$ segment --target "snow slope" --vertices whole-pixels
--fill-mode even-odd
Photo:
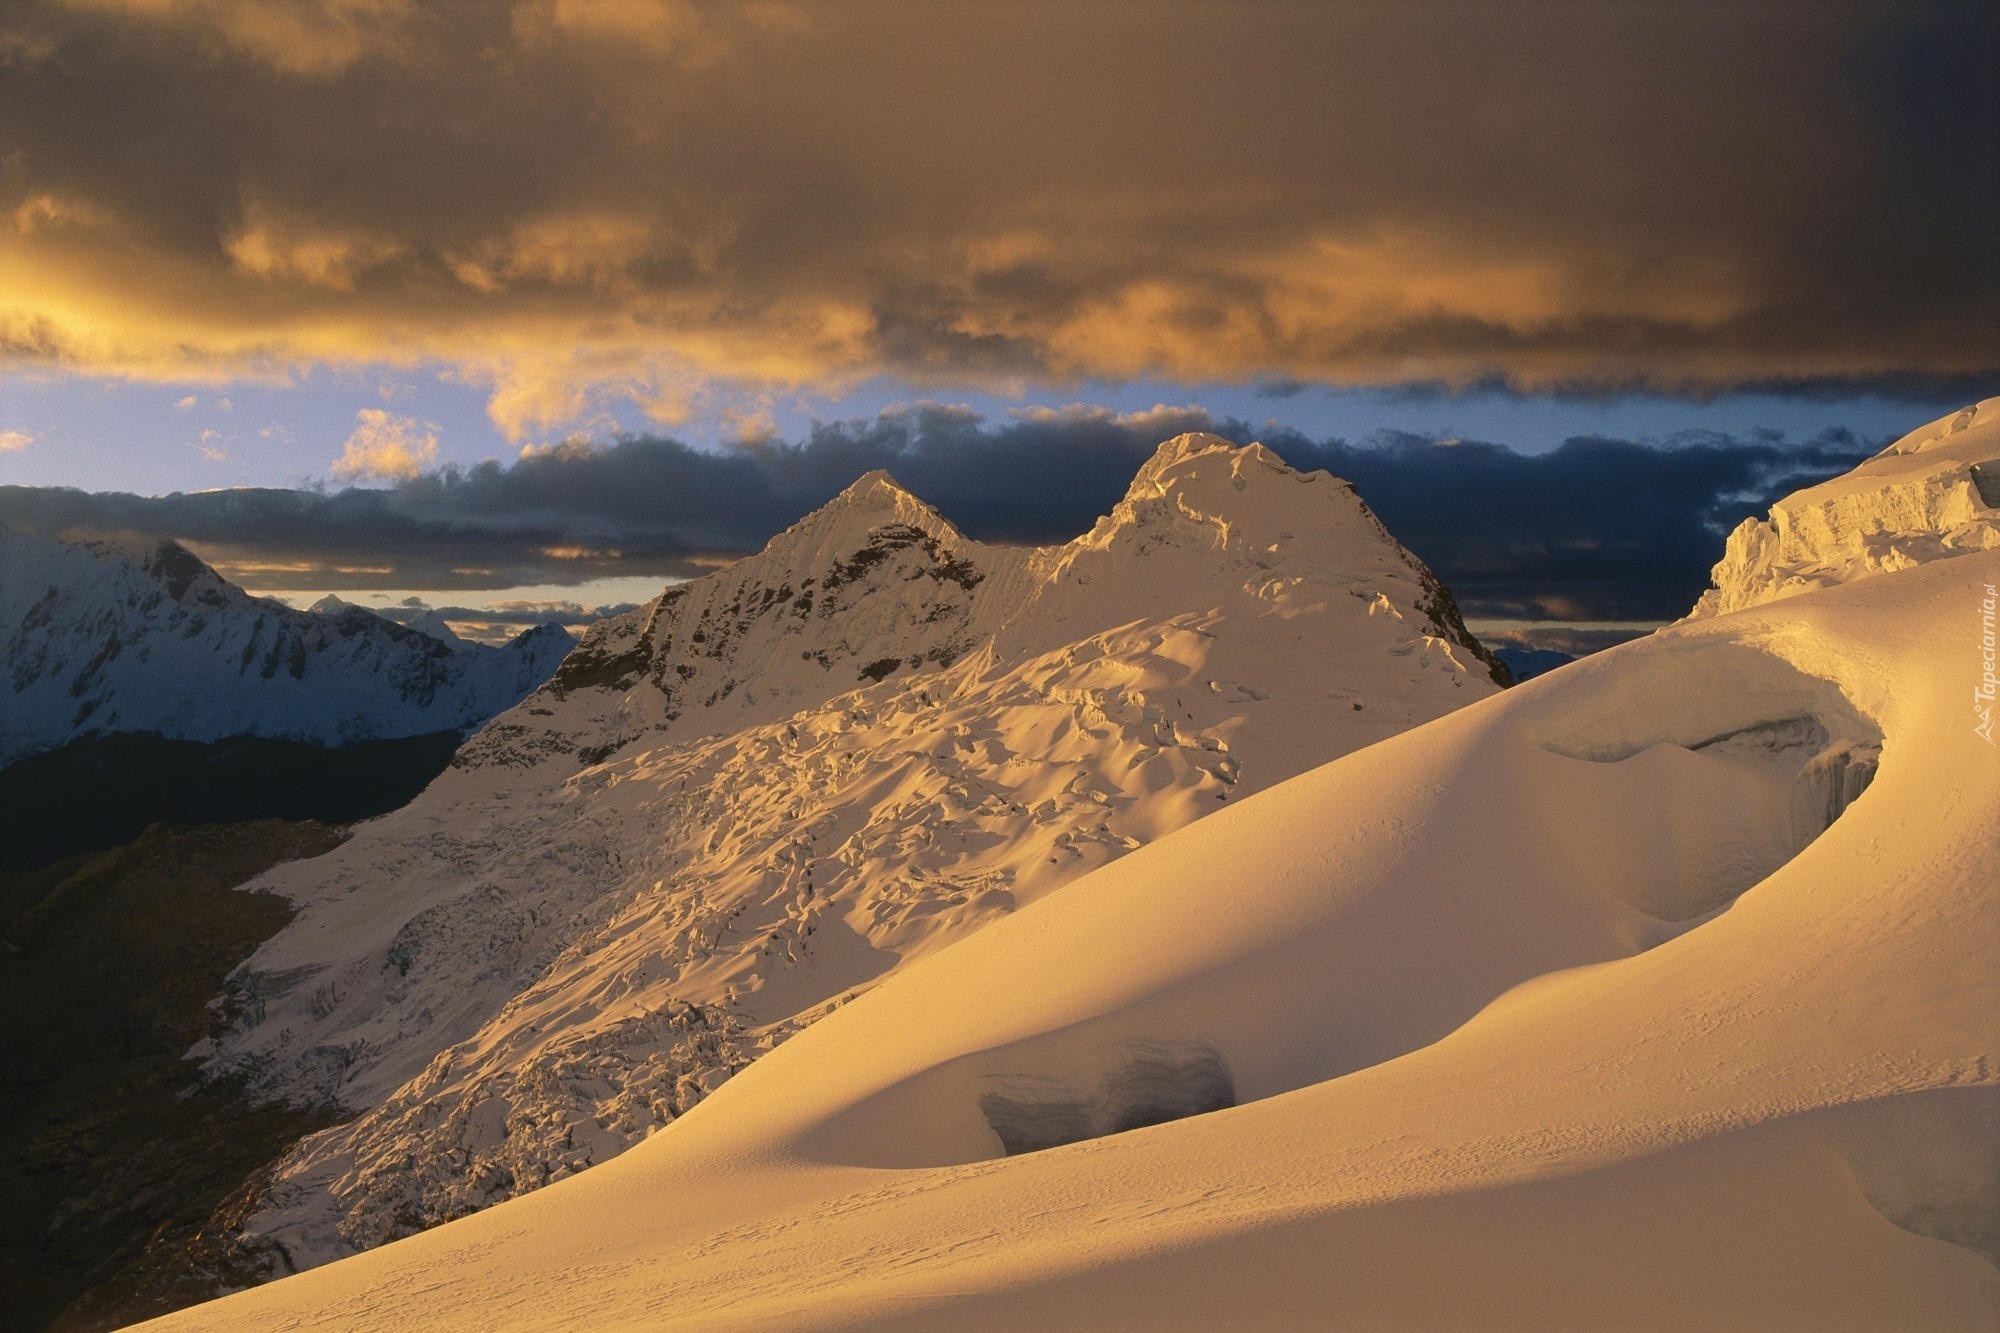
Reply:
[[[243,1239],[282,1267],[317,1263],[517,1194],[611,1157],[691,1108],[737,1069],[883,977],[1136,847],[1261,788],[1497,691],[1492,663],[1466,634],[1437,580],[1386,533],[1345,483],[1209,435],[1166,442],[1112,513],[1077,541],[1051,548],[994,548],[970,541],[882,474],[872,474],[752,556],[592,631],[548,686],[490,724],[411,807],[363,827],[336,854],[276,871],[258,884],[294,897],[302,913],[232,980],[238,1024],[213,1054],[212,1071],[248,1074],[261,1092],[365,1113],[306,1142],[281,1165]]]
[[[1719,615],[1779,598],[1970,552],[2000,548],[2000,398],[1988,399],[1913,431],[1849,473],[1793,494],[1774,506],[1767,520],[1746,519],[1728,538],[1724,555],[1713,571],[1713,587],[1702,595],[1691,616]]]
[[[2000,754],[1974,733],[1967,703],[2000,551],[1945,560],[1666,629],[1337,760],[1160,839],[919,960],[753,1064],[649,1142],[603,1167],[446,1227],[162,1321],[162,1328],[397,1327],[419,1306],[430,1327],[1075,1327],[1992,1328],[2000,1310],[2000,897],[1993,860]]]
[[[88,736],[134,731],[205,742],[246,734],[334,745],[468,728],[516,702],[550,675],[574,641],[558,626],[536,627],[500,649],[443,641],[342,603],[305,613],[242,592],[172,540],[55,540],[0,529],[0,666],[0,765]]]

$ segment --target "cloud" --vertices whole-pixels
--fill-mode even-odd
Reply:
[[[1299,469],[1323,468],[1350,480],[1393,532],[1447,580],[1468,615],[1528,620],[1668,620],[1683,613],[1702,589],[1728,529],[1791,490],[1850,467],[1883,444],[1836,431],[1798,442],[1768,431],[1744,438],[1703,432],[1656,442],[1577,436],[1547,454],[1523,454],[1496,443],[1383,433],[1355,443],[1214,416],[1198,405],[1163,405],[1132,414],[1080,406],[987,419],[965,406],[919,401],[868,418],[817,424],[803,440],[764,438],[719,453],[663,438],[580,439],[525,450],[513,464],[412,471],[424,438],[417,423],[374,410],[381,425],[356,452],[394,485],[327,492],[247,489],[150,498],[59,489],[0,488],[0,520],[40,530],[115,529],[165,533],[188,541],[232,575],[262,586],[466,590],[576,584],[607,576],[690,577],[752,550],[872,468],[884,468],[979,540],[1042,543],[1073,538],[1112,506],[1160,439],[1185,430],[1210,430],[1241,441],[1260,438]]]
[[[359,424],[344,444],[342,456],[331,465],[332,475],[346,480],[374,479],[411,482],[436,463],[438,448],[437,428],[434,424],[392,414],[383,409],[363,408],[357,414]]]
[[[1649,630],[1626,628],[1585,628],[1561,625],[1528,625],[1499,628],[1476,627],[1475,633],[1485,645],[1496,650],[1507,648],[1558,652],[1580,658],[1644,636]]]
[[[555,432],[628,401],[665,429],[717,397],[896,375],[919,391],[1156,375],[1267,386],[1403,384],[1606,393],[1641,385],[1698,396],[1749,383],[1813,394],[1992,374],[2000,291],[1991,8],[1966,4],[1730,6],[1161,6],[933,6],[919,25],[894,7],[549,0],[443,6],[384,0],[22,0],[0,17],[9,75],[0,90],[0,210],[17,232],[0,254],[0,356],[11,362],[170,380],[276,379],[322,362],[392,372],[433,366],[488,388],[493,418],[517,440]]]
[[[195,395],[187,395],[175,401],[173,405],[176,410],[184,411],[194,409],[199,401]]]
[[[186,40],[211,57],[231,61],[250,61],[283,75],[320,79],[336,75],[367,55],[388,53],[410,37],[417,12],[412,0],[64,0],[67,8],[85,17],[113,20],[133,31]]]
[[[1801,377],[1746,378],[1728,385],[1731,393],[1813,403],[1841,403],[1867,397],[1927,406],[1949,402],[1974,402],[1993,395],[1997,374],[1993,370],[1974,373],[1895,372],[1856,374],[1824,374]],[[1462,385],[1433,380],[1374,386],[1369,396],[1389,406],[1518,397],[1520,392],[1503,378],[1488,377]],[[1539,395],[1565,404],[1602,403],[1633,396],[1629,386],[1572,384],[1549,387]],[[1678,385],[1680,395],[1699,402],[1718,396],[1702,385]]]
[[[434,608],[414,595],[392,605],[368,607],[374,614],[408,625],[435,614],[463,638],[493,644],[503,644],[528,629],[547,624],[558,624],[577,636],[598,621],[615,617],[635,609],[637,604],[625,603],[588,607],[574,601],[506,601],[479,607],[447,605]]]
[[[10,429],[0,432],[0,453],[22,451],[35,443],[35,436],[22,431]]]

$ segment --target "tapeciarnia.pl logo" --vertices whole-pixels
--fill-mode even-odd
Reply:
[[[1984,597],[1981,603],[1981,631],[1980,642],[1981,674],[1974,693],[1975,732],[1990,745],[1995,744],[1994,729],[1994,707],[1996,695],[1996,605],[2000,605],[2000,592],[1996,592],[1996,584],[1984,584]]]

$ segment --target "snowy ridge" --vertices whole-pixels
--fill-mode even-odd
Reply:
[[[1701,596],[1689,618],[1725,614],[1772,600],[1945,558],[2000,547],[2000,398],[1986,400],[1913,431],[1848,473],[1794,494],[1774,505],[1767,520],[1747,519],[1729,536],[1722,560],[1714,568],[1713,587]]]
[[[546,687],[488,726],[419,800],[324,857],[265,877],[303,909],[232,981],[238,1024],[213,1054],[213,1071],[249,1073],[262,1091],[363,1113],[304,1143],[282,1164],[244,1238],[302,1268],[527,1191],[615,1155],[686,1112],[755,1057],[898,970],[1141,845],[1273,783],[1497,691],[1490,660],[1464,632],[1434,576],[1389,537],[1343,482],[1294,472],[1266,451],[1194,435],[1165,444],[1112,515],[1075,543],[1041,549],[984,547],[877,473],[741,562],[668,591],[651,606],[593,630]]]
[[[1007,594],[1030,558],[1025,551],[986,547],[968,540],[939,515],[878,471],[860,478],[832,502],[775,537],[764,550],[705,578],[669,587],[650,605],[592,628],[546,690],[494,724],[454,762],[462,767],[533,763],[545,757],[587,754],[597,759],[640,735],[712,734],[782,716],[891,673],[949,664],[1006,610]]]
[[[1967,715],[1969,625],[2000,575],[1998,550],[1868,576],[1662,630],[1324,765],[1151,843],[906,967],[757,1061],[652,1139],[606,1166],[404,1242],[189,1312],[164,1327],[251,1328],[316,1320],[362,1330],[402,1327],[414,1274],[432,1326],[913,1327],[1759,1327],[1991,1329],[2000,1310],[2000,900],[1992,869],[2000,764]]]
[[[440,640],[329,597],[307,613],[245,594],[174,541],[53,540],[0,530],[0,625],[10,627],[0,646],[0,765],[87,736],[134,731],[205,742],[246,734],[336,745],[467,728],[518,700],[548,677],[574,641],[560,626],[536,627],[500,649]]]

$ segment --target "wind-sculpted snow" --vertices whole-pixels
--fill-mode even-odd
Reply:
[[[83,737],[133,732],[201,742],[248,735],[336,744],[466,729],[513,704],[548,678],[573,642],[558,625],[531,629],[503,648],[448,642],[338,602],[305,612],[246,595],[173,541],[53,540],[0,530],[0,624],[11,627],[0,641],[0,766]]]
[[[1044,549],[982,547],[878,473],[739,564],[668,590],[649,607],[593,629],[546,687],[488,726],[414,805],[360,830],[338,855],[284,869],[261,882],[298,900],[302,915],[234,980],[257,1003],[214,1053],[213,1071],[249,1073],[261,1091],[302,1101],[335,1101],[357,1118],[300,1146],[279,1168],[247,1237],[302,1267],[457,1216],[600,1163],[673,1121],[760,1054],[891,974],[1175,828],[1312,766],[1496,692],[1493,664],[1459,624],[1448,594],[1335,478],[1294,473],[1263,449],[1189,436],[1165,444],[1112,515],[1075,543]]]
[[[1992,1328],[2000,1300],[1992,1190],[2000,1180],[2000,901],[1993,864],[2000,758],[1971,725],[1966,647],[2000,550],[1942,560],[1662,630],[1338,759],[1160,838],[907,965],[748,1066],[646,1144],[578,1178],[379,1251],[200,1309],[177,1327],[398,1327],[414,1280],[435,1327],[629,1326],[1158,1327]],[[1227,1071],[1229,1099],[1177,1098],[1206,1071]],[[956,807],[921,823],[941,833],[962,819]],[[1127,1104],[1162,1122],[1125,1131]]]
[[[972,1038],[950,1056],[923,1038],[922,1070],[884,1081],[853,1101],[829,1092],[825,1119],[800,1132],[799,1151],[812,1159],[887,1168],[931,1167],[1024,1151],[1117,1130],[1112,1116],[1088,1109],[1111,1099],[1119,1053],[1135,1044],[1211,1053],[1241,1102],[1275,1096],[1388,1062],[1440,1040],[1518,984],[1654,949],[1713,923],[1724,909],[1798,859],[1868,786],[1825,776],[1880,755],[1883,735],[1873,716],[1835,681],[1769,647],[1720,634],[1661,636],[1591,670],[1597,686],[1529,687],[1317,771],[1091,877],[1092,893],[1117,896],[1127,924],[1109,925],[1110,905],[1059,894],[1062,909],[1027,915],[952,953],[954,977],[924,970],[938,1012],[976,1010],[969,987],[1001,984],[980,958],[1031,968],[1035,993],[986,1003],[998,1013],[962,1024],[983,1033],[1025,1026],[1040,1032],[984,1047]],[[1115,984],[1086,976],[1089,954],[1070,944],[1070,914],[1096,923],[1096,945],[1128,960]],[[1067,987],[1092,997],[1082,1011],[1049,997]],[[1202,933],[1202,944],[1173,944],[1179,932]]]
[[[1701,596],[1691,617],[1719,615],[1786,596],[2000,546],[2000,399],[1988,399],[1910,433],[1849,473],[1792,495],[1773,507],[1767,520],[1747,519],[1729,536],[1723,559],[1715,566],[1712,588]]]

